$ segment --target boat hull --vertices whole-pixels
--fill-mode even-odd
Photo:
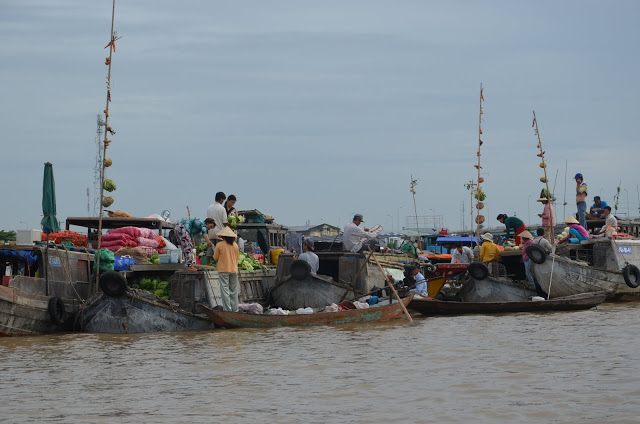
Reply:
[[[121,334],[156,332],[166,332],[213,329],[215,327],[211,321],[205,317],[178,310],[167,305],[131,292],[119,297],[111,297],[100,293],[91,298],[85,307],[81,309],[80,315],[81,329],[85,332],[98,333]]]
[[[509,280],[505,278],[489,277],[483,280],[479,280],[471,279],[465,283],[459,293],[459,295],[463,302],[481,303],[482,302],[525,302],[530,301],[531,297],[535,296],[538,294],[525,287],[515,285]]]
[[[17,290],[11,287],[0,286],[0,336],[22,336],[51,333],[64,330],[62,326],[55,324],[52,320],[48,310],[48,302],[51,297],[38,295]]]
[[[589,309],[598,305],[606,300],[607,294],[603,292],[595,292],[593,293],[587,293],[541,301],[495,302],[471,302],[443,301],[428,299],[413,299],[409,304],[409,308],[426,315],[446,315],[479,314],[513,313],[522,312],[568,311]]]
[[[391,304],[363,309],[353,309],[335,312],[321,312],[310,314],[276,315],[255,314],[221,311],[215,311],[201,304],[201,310],[217,325],[224,328],[266,328],[292,326],[306,326],[333,325],[389,321],[401,318],[403,314],[402,305],[408,305],[412,297],[402,298],[402,304],[397,301]]]
[[[550,254],[542,264],[533,264],[532,269],[533,274],[543,290],[552,298],[567,296],[583,293],[605,291],[609,293],[607,300],[620,301],[640,300],[640,288],[631,289],[625,282],[621,271],[613,271],[594,267],[585,262],[573,260],[563,256]]]
[[[345,299],[350,292],[349,288],[334,283],[329,277],[309,275],[308,277],[302,280],[297,280],[293,278],[288,278],[272,290],[271,296],[275,305],[288,310],[294,310],[307,307],[318,308],[335,303],[339,303]]]

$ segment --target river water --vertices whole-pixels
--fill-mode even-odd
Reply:
[[[0,422],[111,423],[210,423],[217,422],[252,423],[430,423],[639,423],[640,415],[640,303],[605,304],[595,309],[580,312],[486,316],[430,317],[414,316],[416,325],[407,325],[404,319],[390,324],[305,328],[293,328],[126,335],[69,334],[0,339]]]

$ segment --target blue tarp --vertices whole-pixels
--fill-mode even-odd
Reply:
[[[439,237],[436,239],[436,243],[441,243],[445,244],[454,243],[469,243],[472,241],[477,244],[477,237],[472,237],[474,238],[468,237]]]
[[[5,249],[0,249],[0,257],[5,257],[22,259],[27,261],[30,267],[31,266],[38,261],[40,251],[27,250]]]

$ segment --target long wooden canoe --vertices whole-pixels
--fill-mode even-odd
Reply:
[[[415,298],[409,303],[408,308],[426,315],[445,315],[478,314],[510,313],[519,312],[565,311],[588,309],[593,307],[605,301],[607,294],[606,292],[592,292],[546,300],[536,301],[494,302],[471,302],[443,301],[431,299]]]
[[[262,314],[251,314],[245,313],[213,310],[203,305],[199,305],[203,312],[218,326],[225,328],[268,328],[273,327],[298,326],[336,325],[354,323],[381,322],[401,318],[403,314],[402,305],[395,300],[392,304],[388,303],[364,309],[350,309],[345,311],[331,312],[320,312],[309,314],[276,315]],[[404,305],[408,305],[413,296],[409,296],[401,300]]]

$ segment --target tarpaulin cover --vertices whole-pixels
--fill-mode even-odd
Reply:
[[[0,257],[22,259],[27,261],[30,267],[39,259],[40,253],[39,251],[27,250],[3,249],[0,252]]]

